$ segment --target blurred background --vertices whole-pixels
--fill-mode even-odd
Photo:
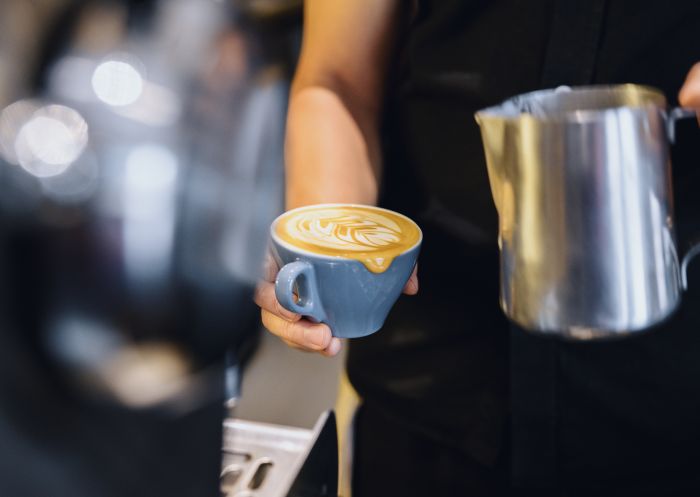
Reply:
[[[331,406],[341,360],[306,359],[266,337],[261,345],[258,312],[250,299],[266,247],[268,225],[283,207],[283,139],[287,91],[300,44],[302,0],[1,0],[0,5],[0,440],[0,496],[218,495],[222,419],[226,414],[309,427],[322,409]],[[296,400],[305,394],[310,400],[300,412]]]

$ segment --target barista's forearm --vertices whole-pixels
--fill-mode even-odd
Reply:
[[[380,165],[378,122],[385,79],[399,23],[405,8],[400,0],[304,0],[304,36],[300,58],[293,85],[288,120],[286,147],[287,191],[287,207],[321,202],[344,202],[373,203],[377,202]]]
[[[339,92],[324,86],[314,84],[302,87],[296,86],[292,93],[289,110],[285,152],[286,166],[286,199],[287,209],[314,203],[342,202],[372,204],[377,202],[377,198],[380,164],[380,154],[375,111],[354,106],[341,97]]]

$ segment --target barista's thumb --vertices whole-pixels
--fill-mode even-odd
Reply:
[[[679,93],[679,102],[682,107],[697,108],[700,117],[700,62],[694,65],[688,74],[685,82]]]

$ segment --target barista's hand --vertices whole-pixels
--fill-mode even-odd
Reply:
[[[281,306],[275,295],[275,278],[280,268],[269,255],[265,265],[265,279],[259,283],[255,293],[255,302],[261,309],[262,322],[266,329],[281,339],[291,347],[310,352],[316,352],[329,357],[335,356],[341,349],[341,340],[333,336],[330,329],[326,324],[314,323],[298,314],[289,311]],[[417,266],[404,289],[404,294],[415,295],[418,291]]]
[[[700,62],[694,65],[688,74],[685,82],[679,93],[679,102],[682,106],[687,107],[696,108],[700,119]]]

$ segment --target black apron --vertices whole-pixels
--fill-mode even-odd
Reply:
[[[690,67],[700,59],[700,3],[696,1],[566,0],[423,0],[401,46],[398,70],[387,94],[383,204],[412,216],[424,228],[425,242],[419,265],[422,292],[416,297],[402,297],[381,333],[351,343],[348,365],[351,380],[363,397],[409,429],[456,449],[489,466],[506,450],[510,450],[512,482],[517,486],[567,489],[572,494],[610,489],[640,495],[643,489],[666,492],[695,486],[696,448],[700,440],[700,382],[700,268],[691,266],[690,287],[677,314],[668,323],[644,335],[613,343],[576,344],[541,338],[510,327],[498,308],[497,215],[491,199],[479,131],[473,113],[519,93],[562,85],[636,83],[660,87],[672,105]],[[700,228],[697,190],[700,186],[700,132],[694,122],[683,122],[673,154],[676,217],[681,247]]]

